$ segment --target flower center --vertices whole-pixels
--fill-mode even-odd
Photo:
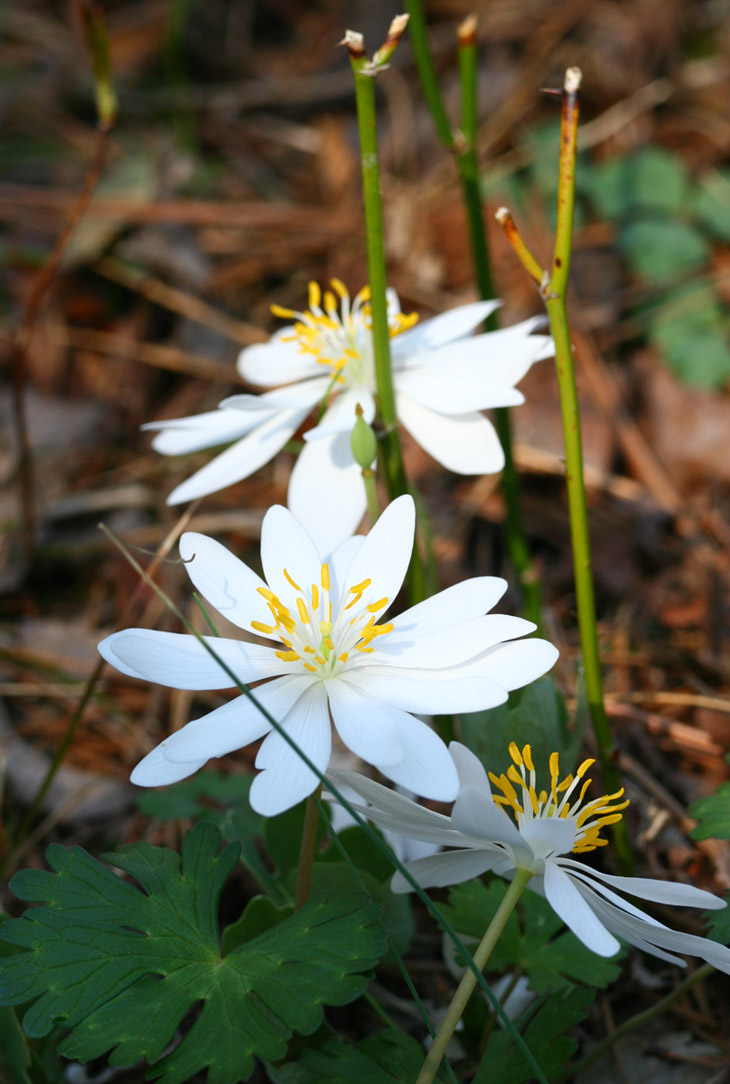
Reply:
[[[332,677],[351,666],[363,655],[374,653],[373,640],[392,631],[393,623],[376,624],[376,615],[388,607],[389,599],[385,597],[367,604],[362,599],[373,581],[366,579],[348,588],[344,593],[339,612],[333,616],[333,606],[330,597],[330,567],[326,563],[321,566],[320,585],[312,583],[309,589],[304,589],[297,584],[287,570],[283,568],[283,575],[295,593],[294,606],[288,606],[267,587],[258,587],[258,593],[265,599],[272,616],[272,625],[251,621],[251,629],[269,636],[277,633],[285,649],[276,651],[277,657],[287,663],[299,662],[303,669],[324,679]]]
[[[606,845],[608,841],[600,836],[601,828],[621,820],[623,811],[629,804],[629,799],[619,801],[624,793],[623,788],[613,794],[605,795],[582,804],[592,780],[584,778],[595,759],[586,759],[574,774],[559,780],[559,757],[557,751],[551,754],[549,760],[551,781],[549,790],[536,791],[536,777],[530,745],[525,745],[521,751],[513,741],[508,748],[513,761],[506,774],[497,775],[489,773],[490,781],[503,793],[493,796],[493,801],[512,810],[519,828],[538,818],[559,818],[572,821],[576,831],[572,852],[581,853]],[[574,794],[580,783],[580,790],[574,799]]]
[[[293,334],[282,337],[283,342],[297,342],[300,353],[313,355],[318,364],[330,369],[333,385],[365,385],[375,391],[375,382],[372,340],[372,315],[369,286],[363,287],[352,300],[344,284],[338,279],[331,279],[331,289],[323,292],[315,281],[309,282],[308,309],[302,313],[273,304],[270,309],[274,315],[295,321]],[[418,319],[418,314],[403,315],[389,302],[388,311],[389,334],[391,338],[414,326]]]

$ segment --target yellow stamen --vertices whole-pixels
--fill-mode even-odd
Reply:
[[[291,650],[289,651],[276,651],[275,654],[281,661],[286,662],[296,661],[300,659],[300,655],[295,651]]]
[[[321,585],[324,590],[329,591],[330,589],[330,577],[328,565],[326,563],[321,566]]]
[[[343,652],[342,654],[338,656],[339,661],[343,662],[343,663],[347,662],[347,660],[349,656],[347,652]]]
[[[304,662],[303,664],[305,669],[306,669],[311,672],[316,673],[318,669],[314,666],[308,663]]]
[[[251,626],[254,630],[269,635],[274,632],[274,627],[270,626],[258,621],[252,621]]]
[[[344,300],[345,298],[349,296],[348,291],[342,281],[337,278],[332,278],[330,281],[331,285],[340,298]]]
[[[373,614],[377,613],[381,609],[388,605],[388,599],[389,598],[385,597],[375,602],[370,604],[366,608],[369,612]]]
[[[535,772],[534,766],[531,755],[531,749],[530,745],[525,745],[522,752],[524,762],[527,769],[531,772]]]
[[[296,591],[301,592],[301,589],[288,572],[286,568],[284,568],[283,573],[286,579],[289,583]]]
[[[327,313],[335,313],[337,310],[337,303],[333,293],[329,291],[325,291],[324,296],[324,308]]]
[[[518,747],[516,743],[512,742],[509,746],[509,753],[513,760],[517,764],[518,768],[523,766],[523,760]]]
[[[281,306],[277,304],[273,304],[269,307],[272,314],[279,317],[289,319],[293,318],[296,319],[299,314],[292,310]]]
[[[300,619],[303,623],[308,624],[310,620],[308,611],[305,604],[301,598],[297,598],[297,607]]]
[[[319,592],[317,586],[314,584],[311,585],[312,589],[312,606],[316,611],[319,607]]]
[[[269,588],[265,587],[257,587],[257,592],[268,601],[280,605],[279,601],[277,597]]]
[[[371,584],[372,580],[368,578],[364,580],[359,584],[355,585],[349,589],[349,593],[353,594],[353,599],[343,608],[346,610],[359,602],[364,592]]]
[[[308,302],[310,310],[317,308],[320,304],[322,295],[320,285],[315,281],[310,281],[308,288]]]

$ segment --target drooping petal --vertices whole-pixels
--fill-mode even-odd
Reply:
[[[525,401],[522,393],[512,386],[489,378],[486,373],[482,373],[480,379],[453,373],[448,365],[440,370],[428,365],[418,368],[410,368],[396,373],[394,379],[398,394],[405,395],[425,408],[445,415],[459,415],[496,407],[521,405]]]
[[[614,955],[620,948],[619,943],[599,920],[591,907],[582,894],[573,883],[569,875],[560,868],[556,862],[546,861],[543,884],[546,898],[555,912],[575,935],[590,949],[600,955],[605,957]]]
[[[386,659],[395,666],[430,669],[455,666],[464,663],[497,644],[528,634],[537,627],[532,623],[520,618],[502,614],[491,614],[469,619],[424,636],[415,635],[412,639],[390,635],[379,645],[378,652],[379,658]]]
[[[347,670],[347,681],[368,693],[406,711],[421,714],[456,713],[476,711],[497,706],[508,699],[508,694],[502,686],[492,679],[462,674],[464,667],[454,667],[448,670],[423,670],[400,668],[362,663],[362,668]]]
[[[201,760],[182,763],[173,763],[164,756],[161,746],[157,747],[144,757],[131,773],[130,781],[137,786],[146,787],[162,786],[172,784],[190,776],[200,769],[206,762],[208,758]]]
[[[273,816],[290,808],[312,793],[319,784],[319,778],[277,731],[271,731],[260,748],[255,765],[262,770],[254,779],[249,796],[251,807],[263,816]],[[322,773],[328,768],[331,750],[331,728],[325,691],[321,682],[314,682],[304,694],[282,724],[288,735]]]
[[[325,683],[333,720],[342,741],[357,756],[371,764],[392,765],[402,760],[404,754],[399,732],[399,724],[404,713],[388,704],[368,697],[348,684],[345,679],[333,679]]]
[[[293,514],[307,529],[324,559],[346,538],[354,533],[366,510],[366,496],[360,468],[352,457],[348,433],[339,433],[307,444],[298,457],[289,480],[288,505]]]
[[[375,415],[375,403],[371,391],[363,385],[349,387],[337,396],[333,403],[329,406],[320,423],[304,433],[304,439],[308,442],[320,439],[325,436],[335,433],[351,433],[357,417],[356,406],[362,407],[363,417],[368,424],[372,422]]]
[[[415,504],[409,495],[399,497],[388,505],[372,528],[354,557],[348,571],[346,589],[368,580],[372,581],[361,595],[363,605],[386,597],[391,605],[402,585],[412,552],[415,527]]]
[[[239,412],[235,414],[219,409],[195,416],[148,423],[141,427],[145,430],[159,430],[152,442],[153,449],[163,455],[185,454],[241,438],[269,415],[267,411],[256,410],[246,414]]]
[[[496,860],[501,856],[497,853],[489,850],[464,849],[450,851],[417,859],[407,863],[405,867],[422,888],[445,887],[474,879],[493,868]],[[414,890],[400,871],[396,871],[391,880],[391,888],[394,893],[405,893]]]
[[[307,409],[283,410],[279,413],[269,417],[240,440],[220,454],[185,481],[175,488],[168,498],[167,503],[173,505],[214,493],[247,477],[271,459],[290,438],[308,413]]]
[[[427,724],[402,711],[398,721],[399,735],[403,750],[403,759],[395,765],[387,765],[375,761],[375,766],[388,778],[397,784],[409,789],[425,798],[441,801],[453,801],[459,790],[458,773],[443,741]]]
[[[708,909],[721,909],[727,904],[724,900],[709,892],[691,885],[649,878],[614,876],[593,868],[587,868],[575,860],[563,859],[561,863],[579,871],[588,878],[587,883],[591,883],[590,878],[595,878],[617,890],[639,898],[662,904]],[[596,885],[595,889],[600,891],[600,886]]]
[[[419,323],[413,328],[397,336],[392,340],[391,349],[394,360],[429,351],[469,335],[494,311],[500,306],[501,302],[497,300],[491,300],[471,303],[456,307],[429,320]]]
[[[113,634],[99,644],[99,650],[105,660],[127,675],[152,681],[167,687],[191,690],[230,689],[236,685],[229,675],[193,635],[144,629],[128,629]],[[271,648],[223,638],[202,637],[230,668],[241,683],[245,683],[280,674],[286,669]]]
[[[302,380],[315,375],[320,375],[322,368],[311,354],[300,352],[299,344],[295,341],[283,341],[295,335],[293,326],[287,326],[279,329],[267,343],[255,344],[243,349],[238,356],[237,367],[240,374],[246,381],[259,386],[270,387]]]
[[[252,692],[253,699],[243,695],[190,723],[164,740],[161,746],[167,759],[176,762],[191,760],[203,756],[220,757],[250,744],[271,730],[271,717],[278,722],[285,717],[305,694],[312,683],[310,676],[288,675],[256,687]]]
[[[287,607],[295,611],[297,592],[286,577],[284,569],[303,592],[310,592],[312,583],[319,589],[321,574],[321,559],[315,544],[307,531],[288,509],[276,504],[268,510],[263,520],[261,534],[261,558],[263,570],[269,587]]]
[[[325,377],[320,378],[309,379],[257,395],[239,394],[227,397],[219,404],[220,408],[234,412],[249,412],[253,410],[277,412],[283,409],[310,409],[321,400],[331,382]]]
[[[423,406],[406,394],[397,393],[397,417],[413,437],[430,455],[448,469],[461,474],[487,474],[499,472],[504,467],[504,454],[493,426],[483,415],[476,413],[466,413],[458,415],[443,415]]]
[[[456,584],[411,607],[393,619],[393,632],[389,638],[395,641],[417,636],[427,636],[449,626],[481,615],[492,609],[507,589],[507,581],[501,578],[484,576],[471,578]]]
[[[271,621],[271,614],[258,589],[267,587],[263,580],[219,542],[196,532],[185,532],[180,539],[180,554],[193,585],[203,598],[229,621],[241,628],[250,631],[252,619],[268,625]]]
[[[524,858],[524,868],[533,868],[533,855],[518,829],[504,810],[498,805],[483,791],[469,785],[461,789],[454,805],[451,817],[454,828],[465,836],[473,839],[505,844]]]
[[[348,787],[371,805],[354,807],[365,817],[382,828],[425,842],[431,842],[454,847],[459,843],[458,835],[451,826],[450,818],[418,804],[401,794],[359,773],[330,769],[328,775],[338,788]]]
[[[491,789],[487,773],[482,763],[476,755],[464,745],[456,741],[452,741],[449,745],[449,750],[458,772],[461,787],[471,786],[489,796],[491,795]]]
[[[510,691],[525,686],[551,669],[559,655],[557,649],[547,641],[535,637],[524,640],[516,641],[491,648],[481,656],[468,662],[461,668],[463,675],[488,677]]]

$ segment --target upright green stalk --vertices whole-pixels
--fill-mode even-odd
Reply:
[[[418,1076],[416,1084],[432,1084],[435,1078],[449,1043],[474,989],[477,981],[473,971],[467,969],[449,1006]],[[504,897],[473,956],[474,963],[479,971],[483,970],[518,900],[532,876],[531,872],[521,869],[517,869]]]
[[[447,116],[428,44],[425,21],[420,0],[404,0],[410,17],[409,31],[421,84],[439,139],[455,156],[467,218],[471,254],[477,288],[483,300],[495,297],[481,195],[477,149],[477,62],[476,17],[468,16],[458,29],[458,50],[461,102],[460,130],[455,134]],[[505,505],[505,532],[507,551],[521,587],[526,615],[539,626],[541,622],[541,601],[540,590],[523,530],[519,480],[514,463],[512,431],[509,408],[501,407],[494,410],[495,425],[505,457],[502,479],[502,489]],[[496,311],[485,321],[487,330],[495,330],[498,326]]]
[[[303,828],[295,892],[294,911],[299,911],[309,899],[311,886],[312,871],[316,849],[319,818],[319,801],[322,791],[321,783],[313,794],[306,799],[305,816]]]
[[[380,443],[380,457],[387,491],[391,499],[409,492],[403,461],[397,422],[395,395],[392,374],[386,290],[387,284],[375,96],[375,78],[397,45],[407,20],[397,19],[392,23],[387,40],[370,61],[365,53],[362,35],[349,31],[345,38],[354,74],[360,143],[368,273],[371,298],[373,347],[379,416],[383,427]],[[418,550],[415,545],[409,572],[409,587],[412,600],[417,601],[425,597],[424,571]]]
[[[621,779],[616,760],[616,750],[604,705],[583,466],[580,419],[566,305],[566,296],[571,257],[575,184],[575,165],[579,109],[577,96],[582,76],[578,68],[569,68],[565,76],[561,122],[559,180],[556,233],[551,274],[543,271],[520,236],[508,211],[503,208],[496,215],[527,271],[539,284],[549,318],[554,343],[565,450],[566,477],[579,630],[588,705],[607,792],[620,789]],[[625,821],[621,820],[612,829],[620,865],[625,872],[632,872],[632,861]]]

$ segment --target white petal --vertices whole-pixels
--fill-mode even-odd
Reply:
[[[337,547],[329,559],[330,579],[331,586],[330,591],[330,597],[333,604],[333,612],[337,612],[341,602],[343,593],[346,589],[347,575],[352,562],[365,540],[365,535],[355,535],[342,541]]]
[[[440,668],[455,666],[464,663],[497,644],[531,633],[537,627],[532,623],[521,618],[500,614],[489,614],[451,625],[429,635],[408,638],[404,635],[396,637],[395,633],[384,638],[378,649],[378,659],[387,658],[395,667]]]
[[[557,649],[547,641],[535,637],[528,639],[497,646],[488,650],[485,654],[464,664],[460,671],[466,675],[487,677],[498,683],[509,691],[523,687],[551,669],[559,655]]]
[[[375,762],[380,771],[395,783],[410,789],[415,793],[427,798],[440,801],[453,801],[458,792],[459,784],[458,774],[446,746],[437,734],[425,723],[403,712],[398,723],[400,738],[403,748],[403,759],[393,766]]]
[[[493,426],[485,417],[477,413],[467,413],[450,416],[440,414],[421,405],[405,394],[397,394],[397,414],[400,421],[422,447],[435,459],[448,469],[461,474],[487,474],[499,472],[504,467],[504,454]]]
[[[421,841],[453,846],[459,845],[459,836],[451,826],[450,818],[418,804],[403,795],[358,773],[331,769],[327,774],[338,788],[348,787],[370,804],[366,807],[356,806],[357,810],[380,827]]]
[[[173,490],[166,503],[172,505],[214,493],[247,477],[271,459],[291,437],[308,413],[308,409],[282,410],[269,418],[232,446],[227,449]]]
[[[358,608],[385,597],[392,604],[403,583],[412,552],[415,527],[415,505],[409,494],[398,498],[387,506],[355,555],[347,573],[346,591],[368,579],[372,581],[363,593]]]
[[[265,624],[271,624],[271,614],[263,597],[258,593],[258,589],[267,587],[261,578],[220,543],[197,532],[186,532],[181,536],[179,548],[187,572],[194,586],[207,602],[232,623],[244,629],[251,630],[251,621],[256,620]]]
[[[469,335],[502,303],[498,299],[471,303],[457,307],[417,325],[412,329],[397,336],[392,341],[391,348],[394,359],[403,357],[431,350]]]
[[[398,763],[403,757],[403,750],[399,734],[399,724],[405,713],[389,705],[366,696],[360,691],[348,685],[345,680],[336,678],[326,682],[326,688],[333,720],[342,741],[357,756],[371,764],[390,765]]]
[[[465,378],[477,379],[500,385],[513,386],[521,379],[535,362],[553,355],[554,347],[551,337],[530,335],[531,331],[544,320],[541,316],[512,327],[474,336],[459,343],[458,348],[446,347],[413,357],[407,363],[407,368],[449,369],[458,379]]]
[[[724,900],[709,892],[690,885],[648,878],[624,877],[607,874],[593,868],[588,868],[573,860],[568,860],[571,865],[589,876],[593,877],[618,890],[639,898],[663,904],[710,909],[722,909],[726,904]],[[595,890],[601,890],[597,884]],[[566,865],[566,859],[561,864]]]
[[[305,379],[310,376],[319,375],[322,369],[311,354],[301,352],[296,341],[285,342],[281,340],[295,334],[293,326],[288,326],[278,330],[267,343],[257,344],[244,348],[240,353],[237,362],[238,371],[243,378],[252,384],[269,387]]]
[[[386,665],[363,664],[362,668],[347,670],[347,681],[371,695],[410,712],[421,714],[458,713],[475,711],[497,706],[508,699],[506,690],[494,680],[463,674],[464,666],[441,671],[398,668]]]
[[[368,424],[372,422],[375,415],[375,404],[373,396],[369,389],[364,386],[350,386],[338,396],[328,408],[320,424],[304,433],[304,438],[307,442],[320,439],[325,436],[335,433],[351,433],[357,417],[356,408],[358,404],[362,409],[364,419]]]
[[[131,774],[130,781],[136,785],[144,787],[160,786],[172,784],[193,774],[203,766],[208,758],[201,760],[175,764],[167,760],[159,746],[142,759]]]
[[[520,405],[525,401],[522,393],[508,384],[491,379],[483,371],[478,378],[453,373],[448,367],[437,371],[430,367],[410,368],[396,373],[394,378],[397,392],[407,396],[424,407],[442,414],[459,415],[495,407]]]
[[[562,855],[571,851],[575,843],[576,834],[575,821],[569,818],[545,818],[539,817],[522,824],[521,833],[523,838],[537,855],[543,856],[547,854]]]
[[[261,746],[256,761],[256,766],[264,770],[253,780],[249,796],[251,807],[263,816],[273,816],[290,808],[312,793],[319,784],[319,778],[304,762],[300,756],[277,731],[272,731]],[[323,774],[328,768],[331,750],[331,729],[326,695],[321,682],[315,682],[304,694],[283,722],[287,734]]]
[[[484,793],[491,797],[491,788],[486,771],[482,763],[476,755],[464,745],[456,741],[452,741],[449,745],[449,750],[458,772],[461,787],[471,786]]]
[[[234,414],[219,409],[187,418],[174,419],[157,423],[147,423],[142,429],[160,429],[152,442],[153,449],[163,455],[185,454],[241,438],[255,426],[259,424],[266,415],[258,411],[246,415],[242,413]]]
[[[470,786],[461,788],[452,811],[452,823],[455,829],[465,836],[475,839],[504,844],[524,855],[528,869],[534,863],[530,847],[526,845],[518,829],[504,810],[482,791]]]
[[[621,947],[618,942],[601,923],[588,903],[571,880],[569,875],[554,862],[548,860],[545,864],[544,883],[545,896],[555,912],[580,940],[590,949],[600,955],[605,957],[614,955]]]
[[[269,587],[287,607],[296,612],[296,601],[298,594],[288,581],[284,573],[285,569],[303,592],[310,593],[313,583],[319,591],[321,580],[321,559],[315,544],[307,531],[288,509],[276,504],[268,510],[263,520],[261,532],[261,559],[264,573]]]
[[[271,730],[271,717],[278,722],[287,715],[311,686],[313,680],[307,675],[287,675],[256,687],[252,694],[256,702],[244,694],[198,719],[192,721],[163,741],[161,748],[169,760],[177,763],[202,757],[220,757],[250,744]]]
[[[293,514],[306,528],[314,540],[323,558],[330,554],[341,541],[354,533],[366,510],[366,496],[360,468],[354,460],[350,449],[349,434],[341,433],[307,444],[298,457],[290,478],[288,494],[288,505]]]
[[[468,849],[451,851],[414,860],[406,864],[406,868],[422,888],[443,887],[471,880],[493,868],[497,855],[487,850]],[[396,893],[403,893],[413,891],[412,886],[398,870],[391,879],[391,890]]]
[[[270,413],[284,409],[310,409],[321,400],[331,382],[326,378],[316,378],[303,381],[257,395],[239,394],[228,397],[219,404],[221,408],[235,413],[257,411],[266,411]]]
[[[390,637],[397,640],[416,634],[426,636],[443,628],[481,615],[492,609],[507,589],[507,581],[501,578],[484,576],[468,579],[452,586],[417,604],[393,619],[394,630]]]
[[[115,633],[99,645],[99,651],[106,660],[128,676],[141,678],[172,688],[194,690],[224,689],[236,686],[228,674],[193,635],[142,629],[128,629]],[[271,648],[212,636],[202,637],[228,666],[242,683],[281,674],[285,667]]]

